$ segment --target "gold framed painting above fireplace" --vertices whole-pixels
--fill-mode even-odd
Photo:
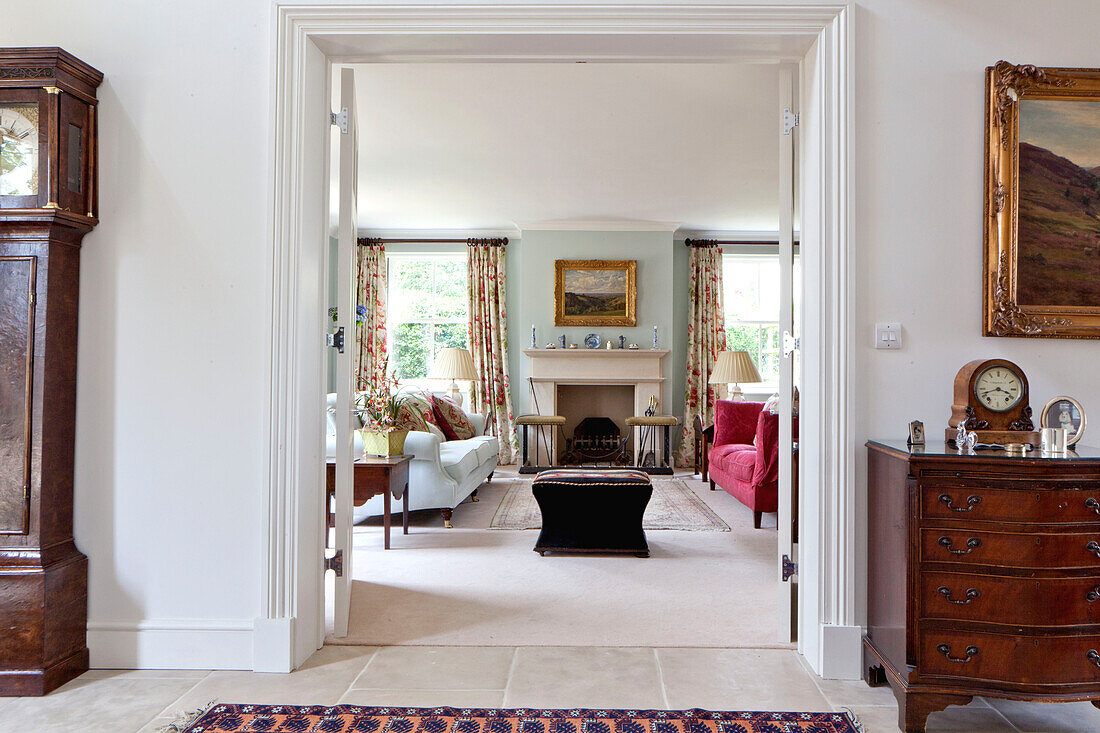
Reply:
[[[986,70],[986,108],[984,237],[983,336],[1056,338],[1100,338],[1100,69],[1038,67],[1001,61]]]
[[[636,326],[637,277],[637,260],[557,260],[555,264],[555,326]]]

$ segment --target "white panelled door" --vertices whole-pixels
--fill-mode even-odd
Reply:
[[[779,600],[778,639],[782,642],[793,642],[797,610],[796,575],[791,574],[791,563],[797,562],[795,531],[796,526],[793,469],[796,464],[793,459],[793,395],[797,362],[796,333],[794,322],[794,256],[793,239],[794,189],[794,137],[797,126],[793,90],[794,69],[784,66],[780,72],[779,149],[780,174],[779,213],[780,332],[781,336],[780,384],[778,534],[777,571]]]
[[[336,351],[336,434],[335,551],[342,567],[335,580],[334,613],[334,636],[347,637],[349,622],[353,551],[353,401],[354,397],[353,370],[356,299],[357,130],[354,94],[354,70],[346,68],[341,70],[339,100],[334,123],[339,127],[338,182],[339,221],[338,230],[337,319],[336,328],[343,333],[344,346]]]

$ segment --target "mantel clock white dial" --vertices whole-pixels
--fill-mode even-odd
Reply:
[[[0,196],[21,196],[38,195],[38,160],[39,112],[37,103],[0,103]]]
[[[1024,394],[1020,376],[1007,366],[997,365],[990,367],[979,373],[975,381],[975,395],[987,408],[997,412],[1007,412],[1019,404]]]

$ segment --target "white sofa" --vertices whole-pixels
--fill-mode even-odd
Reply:
[[[483,415],[466,413],[475,428],[475,437],[457,441],[443,441],[434,434],[423,432],[409,432],[406,438],[404,453],[414,457],[410,465],[409,488],[409,510],[440,509],[446,527],[450,529],[452,510],[473,494],[481,484],[492,476],[498,463],[499,445],[496,436],[484,435],[486,419]],[[335,456],[335,394],[329,394],[327,414],[327,454],[330,458]],[[383,511],[383,498],[380,494],[354,510],[354,521],[359,522],[368,517],[381,515]],[[361,456],[363,448],[360,433],[354,433],[354,456]]]

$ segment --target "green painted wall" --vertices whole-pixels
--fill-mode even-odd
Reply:
[[[530,346],[531,325],[536,327],[539,348],[565,334],[568,343],[576,343],[582,348],[586,333],[598,333],[603,343],[610,339],[617,347],[619,334],[625,335],[626,343],[636,342],[643,348],[651,348],[653,326],[658,326],[659,347],[673,350],[665,359],[663,367],[666,378],[662,391],[661,413],[683,415],[683,406],[687,311],[687,256],[681,240],[675,241],[671,232],[525,230],[520,244],[508,246],[508,287],[510,368],[513,399],[517,414],[535,411],[530,403],[529,360],[521,351]],[[638,295],[636,328],[612,327],[564,328],[554,327],[554,283],[555,261],[559,259],[633,259],[638,261],[637,279]]]

